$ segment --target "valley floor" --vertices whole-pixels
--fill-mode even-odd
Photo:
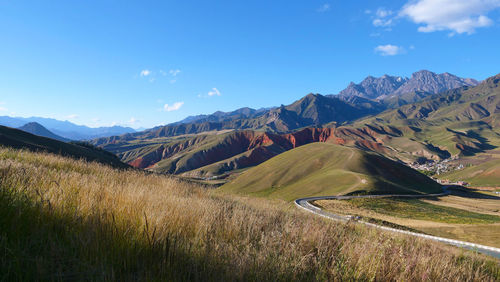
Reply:
[[[383,224],[389,225],[437,236],[496,247],[500,247],[500,237],[496,236],[500,233],[500,197],[485,193],[455,191],[450,195],[437,198],[423,199],[363,199],[341,200],[321,200],[314,203],[328,211],[339,214],[360,216],[366,220],[371,219]]]

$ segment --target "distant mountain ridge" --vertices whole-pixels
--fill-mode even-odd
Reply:
[[[67,139],[74,140],[88,140],[101,137],[120,135],[135,132],[134,128],[118,126],[104,127],[92,128],[87,126],[74,124],[68,121],[62,121],[50,118],[34,117],[27,117],[29,118],[20,117],[0,116],[0,125],[6,126],[14,128],[18,128],[30,122],[35,122],[41,125],[53,133]]]
[[[487,79],[475,87],[463,87],[445,91],[438,94],[430,94],[425,99],[381,112],[375,108],[378,104],[372,100],[352,95],[352,104],[337,98],[330,98],[317,94],[310,94],[291,104],[274,109],[254,119],[231,120],[232,126],[246,122],[245,126],[260,126],[258,130],[247,129],[215,132],[223,123],[199,123],[212,126],[213,132],[171,137],[183,131],[195,132],[203,128],[196,128],[196,123],[178,125],[177,127],[166,126],[147,131],[115,137],[96,139],[93,144],[116,154],[125,162],[133,166],[158,172],[178,174],[188,177],[202,178],[223,176],[238,170],[257,165],[282,153],[310,143],[326,142],[373,152],[403,163],[424,162],[431,160],[441,160],[456,156],[464,157],[496,150],[492,155],[500,155],[500,74]],[[498,180],[500,166],[495,166],[496,157],[486,157],[490,170],[484,174],[494,183]],[[301,129],[301,124],[313,124]],[[368,116],[370,110],[376,114]],[[277,133],[286,130],[291,131],[286,133]],[[332,119],[339,121],[329,123]],[[354,120],[348,123],[341,122]]]
[[[369,76],[358,84],[351,82],[347,88],[339,92],[338,96],[342,99],[348,99],[353,96],[357,96],[369,99],[379,100],[396,95],[401,95],[414,92],[426,93],[431,94],[436,94],[448,90],[466,86],[475,86],[479,83],[477,80],[469,78],[461,78],[452,74],[448,73],[437,74],[427,70],[422,70],[412,74],[411,78],[407,78],[399,76],[395,76],[385,75],[378,78]]]
[[[173,123],[170,125],[198,122],[219,122],[227,120],[232,120],[244,118],[254,118],[259,116],[274,108],[268,108],[254,109],[247,107],[242,108],[228,112],[217,111],[212,114],[205,114],[193,116],[189,116],[181,121]]]
[[[287,133],[307,127],[316,127],[329,124],[333,125],[337,123],[342,123],[380,112],[381,110],[369,102],[356,104],[336,98],[331,98],[318,94],[311,93],[287,106],[283,105],[279,107],[256,114],[249,118],[240,118],[241,113],[235,114],[236,118],[228,118],[220,120],[211,121],[206,119],[188,123],[176,123],[157,127],[141,132],[134,133],[96,139],[92,143],[96,145],[142,139],[176,136],[188,134],[196,134],[209,131],[232,130],[247,130],[247,129],[278,133]]]
[[[30,122],[17,129],[39,136],[45,137],[65,142],[67,142],[71,140],[62,137],[53,133],[38,123],[34,122]]]
[[[352,83],[338,95],[309,94],[289,105],[272,108],[256,110],[249,108],[243,108],[230,112],[216,112],[210,115],[191,116],[178,122],[156,127],[142,132],[130,133],[120,136],[105,137],[93,142],[98,145],[113,142],[138,139],[177,136],[188,134],[197,134],[202,132],[226,130],[256,130],[277,133],[288,133],[308,127],[329,127],[351,122],[359,118],[380,113],[385,110],[420,101],[439,92],[461,87],[468,87],[478,85],[475,79],[461,78],[448,73],[438,74],[424,70],[415,73],[409,78],[385,75],[379,78],[369,76],[359,84]]]

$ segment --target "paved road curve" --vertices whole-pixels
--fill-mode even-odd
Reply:
[[[346,216],[334,214],[323,210],[311,204],[310,201],[325,200],[344,200],[358,198],[374,198],[372,199],[392,197],[405,198],[413,198],[436,197],[450,194],[450,193],[445,186],[444,192],[439,194],[417,195],[377,195],[355,196],[325,196],[302,198],[295,200],[295,203],[298,207],[315,214],[329,219],[346,222],[353,219],[351,216]],[[450,239],[418,233],[383,226],[363,221],[356,221],[356,222],[387,231],[405,234],[445,243],[456,246],[476,251],[498,258],[500,258],[500,248],[491,247],[468,242]]]

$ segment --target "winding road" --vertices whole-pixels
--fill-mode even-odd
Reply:
[[[311,204],[310,201],[327,200],[345,200],[359,198],[387,198],[391,197],[406,198],[415,198],[436,197],[448,195],[451,193],[446,187],[443,187],[444,192],[438,194],[416,195],[377,195],[355,196],[323,196],[302,198],[295,200],[295,203],[298,207],[315,214],[332,220],[347,222],[355,219],[351,216],[338,215],[323,210]],[[414,236],[419,237],[452,245],[479,252],[498,258],[500,258],[500,248],[492,247],[473,243],[424,234],[392,228],[359,220],[355,222],[382,230]]]

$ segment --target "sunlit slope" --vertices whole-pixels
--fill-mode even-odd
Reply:
[[[433,193],[442,191],[440,186],[429,178],[410,168],[381,156],[350,147],[325,143],[313,143],[293,149],[277,156],[243,173],[231,182],[221,187],[221,191],[293,200],[300,197],[326,195],[339,195],[354,192],[383,193]]]

